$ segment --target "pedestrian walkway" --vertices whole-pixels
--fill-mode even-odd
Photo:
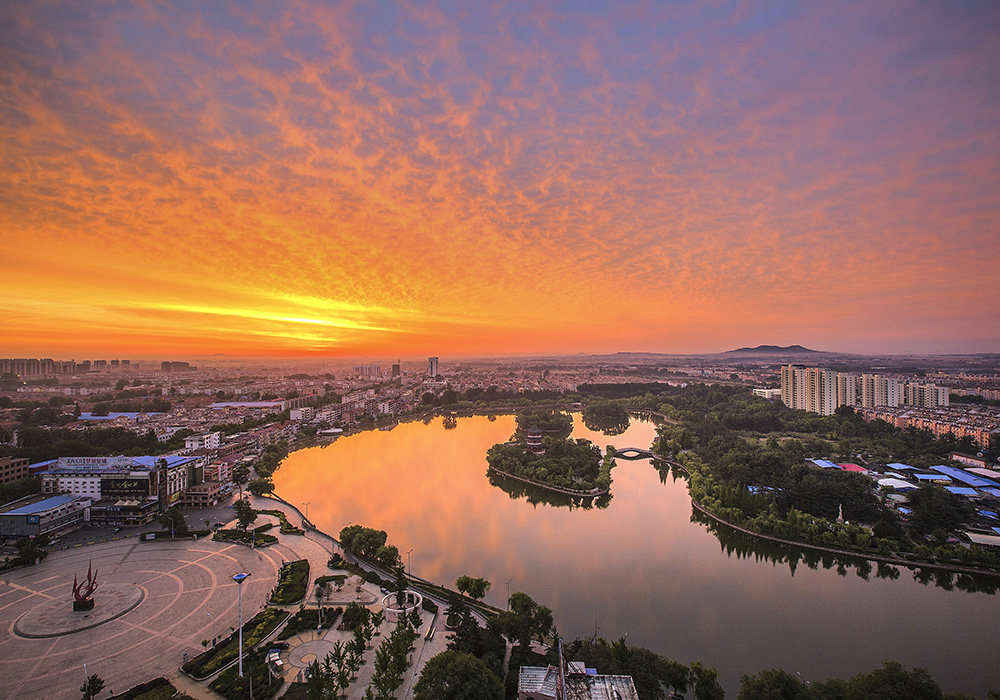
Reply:
[[[304,601],[308,607],[316,607],[313,581],[320,576],[334,573],[326,566],[333,552],[344,554],[329,536],[305,527],[306,535],[278,535],[279,543],[269,548],[280,555],[286,561],[308,559],[310,563],[310,586]],[[413,687],[426,661],[446,649],[449,639],[444,628],[443,615],[420,610],[422,621],[410,658],[411,662],[404,675],[402,684],[394,696],[400,700],[412,697]],[[337,641],[347,643],[353,636],[352,632],[334,628],[300,633],[287,640],[291,648],[280,656],[286,665],[285,676],[287,681],[295,680],[301,670],[314,660],[320,662]],[[366,582],[361,577],[351,574],[340,592],[334,592],[324,603],[325,607],[344,607],[353,601],[374,611],[381,608],[381,601],[384,595],[378,585]],[[347,700],[361,700],[374,672],[375,649],[391,631],[392,625],[385,621],[363,656],[363,663],[347,692]],[[256,509],[281,509],[292,524],[302,527],[303,516],[297,509],[277,500],[250,496],[251,505]],[[436,628],[433,638],[427,641],[427,632],[432,625]],[[298,610],[297,604],[285,607],[291,612]],[[276,516],[263,515],[259,518],[270,518],[277,522]],[[268,533],[276,534],[276,527]]]

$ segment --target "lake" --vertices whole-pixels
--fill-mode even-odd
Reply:
[[[390,431],[370,431],[290,454],[274,476],[277,493],[296,506],[309,501],[309,517],[318,527],[335,536],[348,522],[385,530],[393,543],[417,576],[451,586],[459,575],[481,576],[493,582],[486,602],[504,608],[507,590],[522,591],[552,609],[558,630],[565,639],[597,634],[609,640],[621,638],[687,664],[696,659],[718,669],[728,697],[736,697],[739,675],[780,667],[812,681],[869,671],[888,659],[928,669],[944,690],[986,695],[987,689],[1000,689],[997,597],[920,583],[904,568],[895,581],[849,566],[790,566],[774,559],[775,549],[715,536],[704,523],[694,521],[685,481],[655,468],[648,460],[618,461],[607,507],[578,507],[529,488],[493,486],[487,476],[486,449],[509,438],[516,428],[513,416],[459,418],[450,429],[443,419],[402,424]],[[596,444],[648,448],[655,437],[655,424],[633,419],[625,433],[611,437],[588,430],[575,413],[573,436],[590,439]]]

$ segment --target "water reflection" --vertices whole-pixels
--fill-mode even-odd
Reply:
[[[583,418],[583,423],[589,430],[600,433],[606,436],[617,436],[622,434],[629,428],[629,421],[621,422],[613,420],[606,420]]]
[[[321,529],[336,534],[348,521],[384,529],[401,552],[412,548],[412,570],[428,580],[451,585],[460,575],[481,576],[494,582],[486,601],[503,608],[506,582],[552,608],[560,632],[568,638],[594,634],[595,621],[605,639],[621,638],[686,663],[697,659],[719,669],[728,694],[735,698],[739,675],[779,667],[801,672],[809,680],[852,676],[891,659],[928,669],[947,691],[958,690],[984,696],[989,688],[1000,688],[996,598],[962,592],[979,590],[963,577],[953,577],[952,590],[937,586],[934,574],[921,573],[925,586],[906,570],[873,566],[865,580],[866,567],[844,562],[843,576],[824,568],[824,560],[778,553],[778,561],[733,538],[729,554],[706,524],[691,521],[692,506],[684,477],[668,468],[657,469],[647,461],[619,461],[613,473],[614,498],[606,508],[565,507],[528,494],[516,498],[487,479],[486,450],[515,431],[513,415],[458,417],[454,428],[445,429],[440,415],[401,425],[389,432],[371,431],[343,437],[325,447],[292,453],[274,476],[277,493],[294,504],[310,501],[309,516]],[[653,424],[635,419],[623,435],[608,437],[587,428],[576,413],[573,437],[589,439],[598,445],[649,447],[656,436]]]
[[[601,509],[606,508],[611,504],[612,494],[608,493],[596,498],[586,498],[555,492],[511,478],[491,470],[487,474],[489,484],[502,490],[515,500],[523,498],[533,505],[543,504],[558,507],[565,507],[571,509],[578,508],[587,510],[595,508]]]
[[[835,569],[838,575],[845,576],[852,572],[867,582],[876,563],[875,578],[893,580],[900,579],[900,568],[892,564],[881,562],[873,562],[863,558],[797,547],[751,536],[706,516],[699,510],[692,508],[691,520],[704,526],[717,538],[724,552],[739,559],[750,558],[760,561],[787,565],[793,577],[800,563],[813,570],[823,569],[828,570]],[[983,575],[959,574],[947,571],[915,567],[904,567],[912,571],[913,579],[923,585],[934,585],[949,591],[955,589],[967,592],[994,594],[1000,591],[1000,578]]]

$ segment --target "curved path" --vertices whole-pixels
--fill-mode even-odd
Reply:
[[[192,656],[203,651],[202,640],[226,636],[237,623],[237,587],[230,577],[239,570],[252,572],[243,589],[243,616],[246,620],[261,608],[275,583],[280,554],[222,542],[185,540],[141,542],[129,539],[52,553],[41,565],[0,573],[0,698],[76,699],[86,673],[99,675],[105,682],[105,691],[123,692],[138,682],[161,676],[174,676],[185,655]],[[71,609],[73,574],[85,575],[90,561],[98,572],[98,581],[121,586],[137,587],[143,594],[138,603],[119,616],[92,627],[47,638],[25,638],[15,633],[16,621],[36,617],[61,601]],[[94,596],[98,612],[102,603],[102,590],[99,586]]]

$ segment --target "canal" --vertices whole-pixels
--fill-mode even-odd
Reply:
[[[309,514],[316,526],[335,535],[349,522],[386,530],[406,563],[408,550],[413,573],[450,586],[462,575],[486,577],[493,585],[486,601],[503,608],[507,591],[522,591],[553,610],[557,628],[566,639],[597,634],[609,640],[621,638],[687,664],[696,659],[718,669],[728,697],[736,697],[739,675],[780,667],[809,680],[851,676],[891,660],[928,669],[945,691],[962,691],[985,697],[988,689],[1000,689],[996,595],[966,592],[938,577],[922,583],[907,569],[898,570],[898,578],[880,577],[877,567],[819,559],[790,548],[760,545],[695,520],[685,481],[642,460],[617,460],[610,499],[590,507],[486,476],[485,452],[492,444],[508,439],[516,427],[512,416],[460,418],[448,426],[442,418],[399,425],[391,431],[370,431],[291,454],[274,476],[277,493],[293,504],[310,501]],[[655,436],[654,423],[633,420],[626,432],[611,437],[586,429],[576,413],[573,437],[586,437],[598,445],[649,447]]]

